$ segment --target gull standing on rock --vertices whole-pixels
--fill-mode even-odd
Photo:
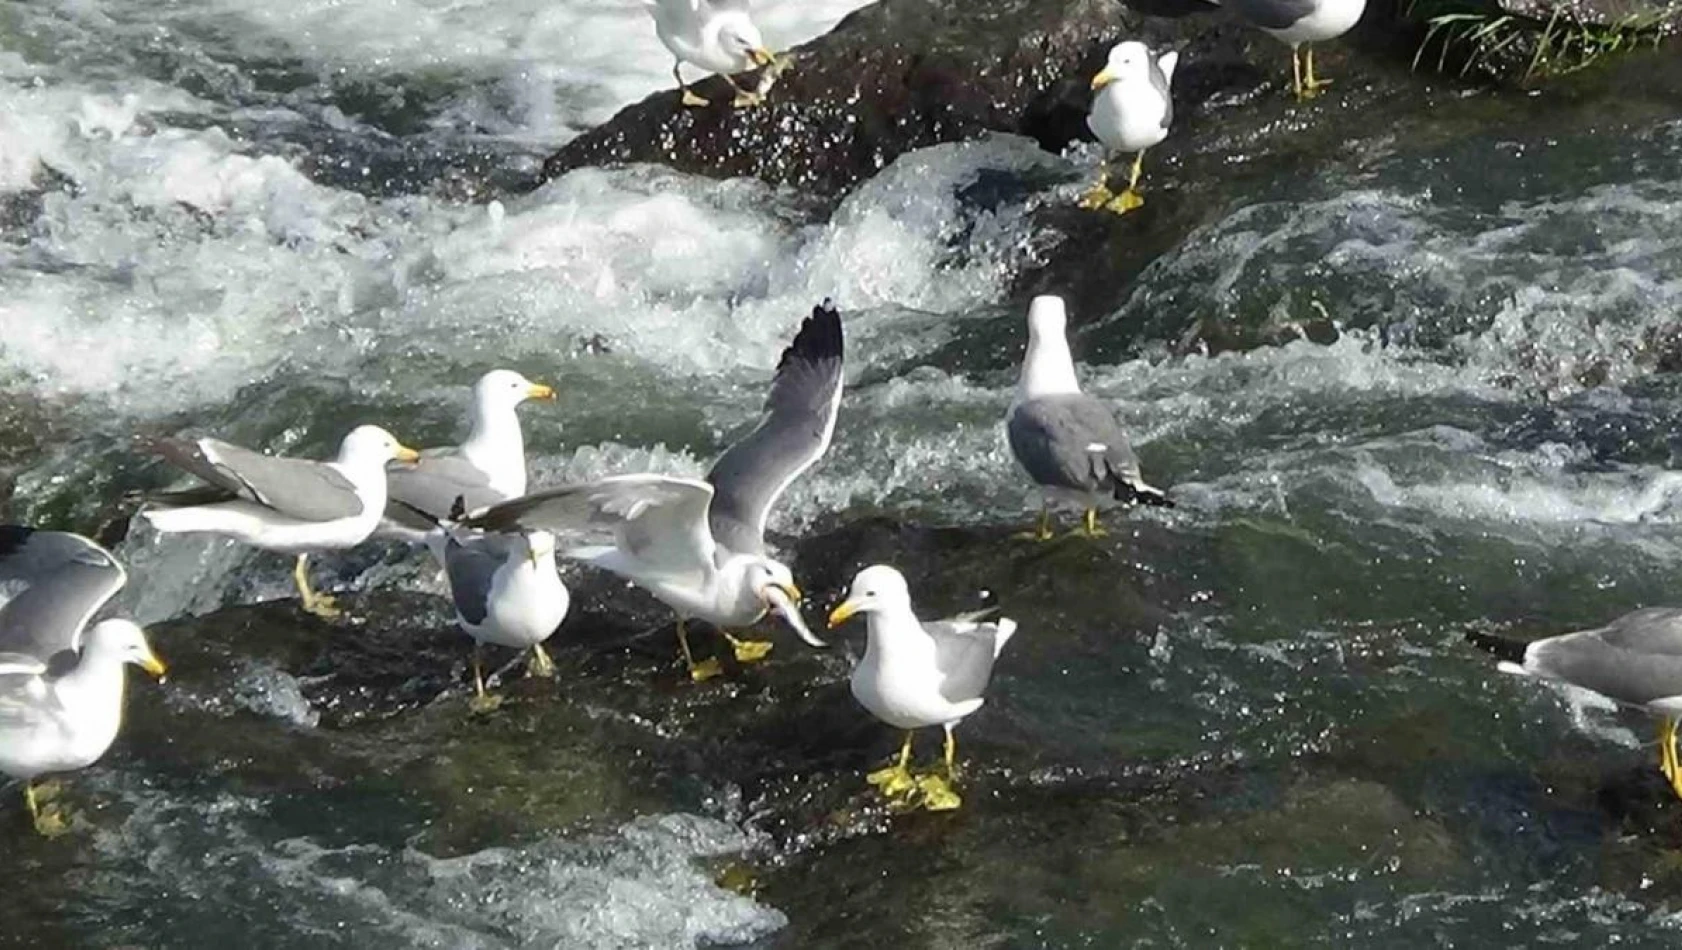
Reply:
[[[1011,619],[981,622],[989,610],[924,624],[915,615],[904,576],[888,565],[874,565],[856,574],[847,598],[828,617],[831,628],[862,612],[868,619],[868,640],[865,655],[851,673],[850,688],[857,701],[876,718],[906,733],[896,764],[869,774],[868,781],[891,799],[913,805],[919,799],[927,810],[940,811],[960,808],[961,800],[952,788],[956,776],[955,725],[980,708],[997,657],[1017,628]],[[931,773],[915,778],[909,768],[914,730],[937,725],[944,728],[944,777]]]
[[[549,386],[533,382],[516,372],[499,368],[483,375],[474,386],[470,425],[466,440],[458,446],[423,449],[417,461],[393,461],[387,465],[388,504],[379,534],[423,544],[436,521],[445,518],[459,499],[469,512],[526,493],[527,464],[517,407],[531,399],[554,401],[557,393]]]
[[[677,637],[692,679],[702,681],[723,672],[716,657],[697,664],[688,643],[687,622],[695,618],[714,625],[727,637],[739,662],[762,660],[773,645],[737,639],[727,629],[752,625],[773,609],[812,647],[826,645],[807,629],[797,609],[801,595],[787,566],[766,554],[764,533],[770,510],[791,482],[824,455],[832,437],[842,390],[843,338],[839,313],[827,299],[813,310],[781,357],[759,426],[719,457],[705,480],[648,474],[618,476],[543,491],[502,503],[463,520],[465,526],[497,531],[542,530],[563,534],[598,526],[613,530],[612,545],[575,548],[564,553],[624,577],[651,593],[678,613]]]
[[[1121,215],[1144,204],[1137,190],[1145,151],[1165,140],[1173,115],[1170,85],[1179,53],[1171,51],[1154,58],[1143,43],[1128,40],[1112,48],[1105,67],[1090,80],[1094,93],[1086,124],[1107,151],[1098,182],[1080,201],[1082,208],[1105,209]],[[1116,195],[1108,189],[1109,155],[1118,152],[1134,152],[1127,189]]]
[[[1053,501],[1085,507],[1084,532],[1091,538],[1104,533],[1097,523],[1097,508],[1121,501],[1173,507],[1164,492],[1144,482],[1137,457],[1110,408],[1098,399],[1081,392],[1066,338],[1066,312],[1062,298],[1042,295],[1031,302],[1028,318],[1029,338],[1017,392],[1006,414],[1006,433],[1011,454],[1045,494],[1035,539],[1050,539],[1050,507]]]
[[[107,619],[87,628],[89,620],[126,582],[126,572],[107,549],[78,535],[3,524],[0,528],[0,589],[11,593],[0,606],[0,773],[23,782],[26,803],[37,831],[50,837],[67,830],[62,811],[48,802],[56,787],[35,784],[39,775],[79,770],[98,760],[113,742],[122,724],[125,664],[132,663],[161,678],[166,668],[151,650],[140,627],[125,619]]]
[[[1312,46],[1303,51],[1303,45],[1337,38],[1353,28],[1363,15],[1366,0],[1213,0],[1290,47],[1293,61],[1293,92],[1300,101],[1314,97],[1331,81],[1315,78]]]
[[[160,438],[141,441],[141,447],[210,484],[197,488],[148,496],[151,507],[140,514],[161,533],[203,533],[227,536],[258,548],[297,555],[293,576],[306,611],[330,619],[340,614],[331,597],[312,591],[307,578],[307,556],[311,550],[352,548],[368,539],[380,522],[387,502],[386,463],[394,459],[414,462],[420,456],[380,427],[364,424],[344,436],[336,459],[326,462],[269,456],[214,439],[187,440]]]
[[[657,36],[675,57],[673,74],[682,93],[682,105],[690,107],[707,106],[709,101],[694,93],[683,80],[680,69],[684,63],[721,75],[736,93],[733,105],[740,108],[759,104],[763,99],[761,92],[744,90],[734,81],[733,74],[773,65],[776,58],[764,45],[760,32],[748,12],[749,0],[644,0],[655,22]]]
[[[486,693],[480,654],[484,642],[531,652],[527,667],[532,676],[553,677],[555,666],[541,644],[557,630],[569,610],[570,594],[557,573],[555,537],[539,530],[521,534],[474,534],[442,522],[428,539],[428,546],[446,574],[459,626],[475,641],[472,660],[475,684],[474,711],[487,711],[500,705],[501,698]]]
[[[1639,708],[1659,718],[1658,739],[1661,772],[1676,794],[1682,798],[1682,762],[1678,756],[1678,727],[1682,714],[1682,608],[1653,607],[1633,611],[1600,628],[1548,637],[1526,644],[1475,631],[1467,633],[1468,642],[1498,657],[1500,671],[1560,682],[1598,693],[1623,705]]]

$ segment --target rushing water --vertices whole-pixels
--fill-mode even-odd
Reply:
[[[958,816],[856,819],[860,770],[892,742],[845,700],[843,660],[779,652],[794,685],[685,693],[658,661],[603,672],[602,654],[566,662],[556,696],[529,694],[509,720],[477,725],[459,715],[460,649],[437,604],[370,614],[364,628],[396,623],[436,672],[346,685],[309,668],[271,616],[236,607],[288,595],[286,564],[224,543],[130,534],[124,607],[149,624],[210,613],[169,629],[188,661],[164,689],[139,688],[127,734],[105,762],[71,782],[87,822],[73,841],[31,841],[6,803],[0,944],[341,946],[1036,945],[1670,945],[1682,879],[1656,843],[1677,838],[1643,723],[1592,700],[1503,679],[1458,640],[1470,621],[1547,633],[1667,601],[1682,563],[1677,314],[1682,302],[1682,124],[1668,119],[1493,128],[1486,134],[1399,144],[1236,194],[1138,276],[1119,310],[1073,315],[1087,385],[1119,406],[1155,483],[1172,486],[1180,508],[1131,514],[1108,542],[1025,550],[1007,539],[1032,506],[1000,439],[1023,330],[1016,281],[1045,260],[1035,215],[1074,196],[1080,168],[1007,137],[907,155],[829,211],[792,192],[641,167],[583,171],[493,204],[484,190],[529,177],[548,150],[665,82],[669,60],[634,2],[39,2],[0,5],[0,458],[16,476],[13,520],[90,528],[119,513],[122,494],[165,477],[128,451],[131,432],[192,428],[282,452],[323,453],[354,422],[378,420],[415,445],[454,438],[468,382],[490,366],[511,366],[559,387],[559,405],[523,409],[536,484],[636,469],[695,472],[757,411],[767,373],[801,314],[828,295],[846,311],[850,386],[831,456],[795,486],[772,528],[793,539],[884,517],[907,526],[849,551],[907,561],[933,610],[993,586],[1021,623],[986,709],[963,728],[971,797]],[[416,561],[383,549],[322,562],[340,585],[436,590]],[[858,2],[787,0],[765,14],[775,47],[820,34]],[[1184,341],[1199,320],[1285,328],[1282,345],[1209,355]],[[705,762],[749,754],[707,744],[698,721],[777,754],[708,771]],[[859,565],[805,557],[821,605]],[[307,641],[311,650],[359,650],[355,626]],[[733,861],[749,861],[759,889],[719,887]],[[581,597],[569,632],[614,623]],[[1332,343],[1289,338],[1315,319],[1339,328]]]

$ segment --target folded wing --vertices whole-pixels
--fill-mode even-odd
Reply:
[[[141,447],[201,479],[225,493],[221,500],[244,499],[302,521],[323,522],[355,517],[363,512],[363,503],[354,486],[341,472],[322,462],[269,456],[214,439],[188,440],[161,438],[145,441]],[[203,504],[208,496],[201,492],[154,496],[156,502],[181,506],[184,497],[192,497],[191,504]]]

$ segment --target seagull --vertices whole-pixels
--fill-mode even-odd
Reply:
[[[71,533],[42,531],[15,525],[0,525],[0,590],[15,592],[0,605],[0,773],[23,781],[26,804],[37,832],[50,837],[67,831],[62,812],[47,802],[57,788],[35,783],[39,775],[78,770],[96,762],[112,744],[120,728],[123,710],[124,664],[132,663],[161,678],[166,668],[149,647],[141,627],[125,619],[106,619],[88,628],[89,619],[126,583],[126,573],[110,552],[89,539]]]
[[[1134,502],[1172,508],[1173,504],[1163,491],[1144,482],[1136,454],[1108,405],[1080,391],[1065,334],[1066,312],[1062,298],[1041,295],[1032,300],[1028,316],[1029,342],[1017,391],[1006,415],[1006,432],[1011,454],[1042,490],[1044,497],[1039,527],[1031,536],[1041,541],[1051,539],[1050,506],[1054,501],[1082,506],[1086,509],[1084,532],[1090,538],[1104,533],[1097,523],[1097,508],[1116,502]]]
[[[722,672],[716,657],[697,664],[688,644],[687,621],[702,620],[724,631],[753,624],[773,609],[812,647],[825,646],[803,623],[797,605],[802,596],[788,567],[765,553],[764,532],[769,512],[792,481],[823,456],[832,438],[842,389],[843,339],[840,317],[831,300],[816,307],[781,356],[760,424],[719,458],[704,480],[649,474],[620,475],[546,490],[496,505],[463,520],[465,526],[494,531],[544,530],[562,534],[588,527],[612,528],[612,545],[573,548],[565,554],[617,574],[648,591],[676,611],[679,646],[692,678],[699,683]],[[740,663],[763,660],[772,644],[741,640],[725,632]]]
[[[476,693],[470,708],[479,713],[497,708],[502,700],[486,692],[481,662],[481,647],[485,642],[530,652],[529,671],[533,676],[553,677],[555,666],[541,644],[557,630],[569,610],[571,596],[557,573],[555,536],[541,530],[512,535],[462,532],[448,522],[441,522],[428,539],[428,546],[446,574],[459,625],[474,641],[473,666]]]
[[[554,401],[557,393],[550,386],[532,382],[517,372],[500,368],[484,374],[474,386],[472,412],[467,438],[461,445],[421,450],[418,461],[393,461],[387,464],[388,497],[385,518],[377,534],[423,544],[437,519],[444,517],[459,498],[469,511],[524,494],[528,483],[523,436],[516,408],[529,399]]]
[[[1113,47],[1104,68],[1093,77],[1090,87],[1095,91],[1086,124],[1107,151],[1097,184],[1081,199],[1080,206],[1090,209],[1104,208],[1121,215],[1144,204],[1136,189],[1145,151],[1165,140],[1173,115],[1170,84],[1179,53],[1171,51],[1154,58],[1143,43],[1128,40]],[[1127,189],[1116,196],[1108,190],[1109,153],[1128,151],[1135,153]]]
[[[868,641],[864,656],[851,674],[851,693],[863,707],[882,722],[906,732],[896,764],[869,774],[867,781],[891,799],[909,803],[918,795],[927,811],[958,809],[962,802],[951,787],[956,775],[954,726],[980,708],[997,658],[1017,627],[1012,619],[982,622],[991,609],[924,624],[916,618],[904,576],[890,565],[873,565],[857,573],[847,598],[828,615],[831,629],[860,613],[867,615]],[[929,774],[916,779],[909,770],[914,730],[940,724],[944,730],[945,777]]]
[[[386,505],[386,462],[393,460],[416,461],[420,455],[377,426],[363,425],[344,436],[336,460],[326,462],[270,456],[211,438],[192,440],[161,438],[143,440],[140,447],[210,484],[198,488],[149,496],[153,506],[140,514],[161,533],[206,533],[227,536],[256,547],[297,555],[294,578],[306,611],[328,619],[340,614],[332,599],[309,588],[306,559],[310,550],[354,547],[368,538],[379,524]]]
[[[1468,642],[1498,657],[1500,671],[1561,682],[1598,693],[1623,705],[1636,707],[1660,718],[1658,733],[1661,771],[1677,795],[1682,798],[1682,761],[1678,757],[1677,737],[1682,711],[1682,608],[1657,607],[1640,609],[1624,615],[1603,627],[1544,638],[1526,644],[1476,631],[1467,632]]]
[[[692,91],[681,76],[681,67],[686,62],[705,71],[721,75],[736,93],[733,106],[740,108],[759,104],[763,99],[761,92],[744,90],[736,84],[732,74],[773,65],[777,59],[765,46],[759,30],[748,13],[749,0],[643,0],[654,20],[657,36],[675,58],[673,74],[682,93],[682,104],[687,107],[707,106],[709,102]]]
[[[1300,101],[1315,97],[1330,81],[1315,78],[1312,47],[1302,50],[1304,44],[1333,39],[1346,33],[1360,20],[1365,8],[1365,0],[1213,0],[1291,47],[1293,63],[1293,92]]]

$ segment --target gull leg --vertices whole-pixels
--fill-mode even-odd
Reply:
[[[1660,756],[1660,771],[1667,780],[1673,780],[1675,773],[1675,767],[1672,757],[1672,733],[1673,727],[1670,717],[1666,716],[1659,719],[1657,743]]]
[[[503,697],[487,692],[483,676],[481,657],[481,644],[476,640],[473,648],[472,663],[475,685],[475,696],[469,703],[469,712],[483,714],[494,710],[502,704]]]
[[[736,94],[732,102],[733,107],[739,109],[760,105],[764,100],[764,96],[756,91],[743,90],[729,74],[722,75]]]
[[[39,787],[31,780],[24,784],[25,801],[29,811],[34,829],[44,837],[52,838],[66,833],[69,829],[61,809],[46,802],[57,795],[58,787],[55,783],[44,783]]]
[[[955,738],[949,724],[945,729],[944,759],[946,775],[927,774],[918,779],[917,786],[922,795],[924,809],[930,811],[946,811],[961,808],[962,800],[951,787],[956,780],[956,763]]]
[[[1304,51],[1305,71],[1305,76],[1302,82],[1302,91],[1299,98],[1307,99],[1316,97],[1323,88],[1331,84],[1331,80],[1317,79],[1314,70],[1313,49],[1311,45]]]
[[[1085,513],[1082,527],[1078,532],[1089,538],[1099,538],[1107,536],[1108,532],[1101,525],[1098,520],[1098,510],[1094,507],[1088,507]]]
[[[720,675],[723,670],[716,656],[698,664],[694,660],[688,640],[686,620],[680,619],[677,624],[677,634],[682,654],[691,678],[695,682],[702,682]]]
[[[681,60],[674,62],[673,75],[681,92],[681,105],[685,107],[703,107],[710,104],[708,100],[695,94],[684,81],[681,75]]]
[[[1051,518],[1049,508],[1049,501],[1043,504],[1037,527],[1035,530],[1016,533],[1013,537],[1019,540],[1028,540],[1042,542],[1051,540],[1054,535],[1051,526]]]
[[[891,799],[904,797],[916,788],[916,783],[910,774],[908,766],[912,749],[913,732],[907,729],[901,750],[894,765],[867,774],[867,782],[878,789],[883,796]]]
[[[338,608],[334,599],[328,595],[316,593],[309,584],[307,568],[307,554],[299,554],[296,560],[293,576],[302,601],[302,609],[308,613],[327,620],[335,619],[342,615],[342,610]]]
[[[1136,154],[1130,169],[1129,182],[1126,189],[1105,205],[1105,209],[1117,214],[1124,214],[1143,205],[1144,200],[1137,190],[1137,184],[1142,172],[1143,149]]]
[[[541,644],[535,644],[531,649],[528,661],[528,675],[540,678],[549,678],[555,675],[555,665],[552,659]]]
[[[770,641],[755,641],[739,639],[727,632],[720,631],[731,647],[737,661],[744,664],[748,664],[762,661],[768,656],[774,647],[774,643]]]
[[[1669,777],[1673,790],[1678,796],[1682,798],[1682,764],[1678,760],[1677,742],[1678,738],[1678,723],[1676,719],[1666,716],[1665,723],[1665,731],[1669,734],[1662,740],[1663,744],[1662,753],[1668,756],[1669,762]]]
[[[1079,207],[1090,210],[1095,210],[1103,207],[1110,201],[1113,196],[1108,187],[1109,165],[1107,157],[1100,165],[1098,179],[1092,187],[1079,201]]]

